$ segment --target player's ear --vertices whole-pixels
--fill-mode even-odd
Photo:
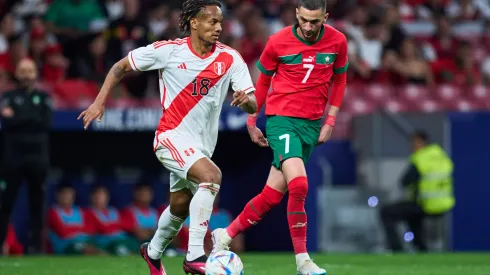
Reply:
[[[190,28],[196,30],[198,25],[198,21],[197,18],[193,18],[191,19],[190,20]]]
[[[324,24],[326,22],[329,16],[329,13],[325,13],[324,20]]]

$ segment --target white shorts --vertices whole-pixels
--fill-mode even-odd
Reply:
[[[164,167],[170,171],[170,192],[175,192],[187,188],[194,194],[198,188],[197,184],[187,180],[187,172],[195,162],[202,158],[208,158],[196,144],[189,138],[179,134],[171,133],[161,132],[156,134],[154,141],[154,150],[157,157]]]

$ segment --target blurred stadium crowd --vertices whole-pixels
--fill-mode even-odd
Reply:
[[[349,83],[341,121],[349,121],[352,115],[369,112],[381,107],[393,111],[407,111],[411,110],[434,111],[445,109],[469,110],[488,108],[490,104],[490,20],[490,2],[486,0],[328,0],[329,23],[344,32],[349,39]],[[40,86],[52,94],[56,108],[81,108],[90,103],[112,64],[127,54],[130,50],[157,40],[173,39],[182,36],[178,29],[180,1],[133,0],[0,0],[0,90],[9,89],[13,84],[12,73],[19,59],[27,55],[34,59],[40,71]],[[249,65],[254,78],[258,73],[255,64],[269,36],[284,27],[295,23],[296,0],[222,0],[225,20],[221,41],[237,49]],[[159,107],[157,73],[132,73],[117,89],[110,105],[122,107],[140,106]]]

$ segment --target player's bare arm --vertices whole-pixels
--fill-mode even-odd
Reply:
[[[244,111],[250,114],[253,114],[257,112],[257,102],[255,96],[253,92],[249,93],[248,94],[243,91],[238,91],[234,92],[233,97],[234,98],[231,104],[232,106],[236,106],[241,108]]]
[[[104,105],[111,91],[121,80],[126,73],[133,71],[131,67],[129,62],[128,57],[124,57],[124,58],[117,62],[113,66],[107,75],[100,91],[93,104],[90,105],[89,108],[84,111],[79,115],[78,120],[83,119],[84,129],[86,130],[92,121],[96,119],[100,122],[103,116],[104,112]]]

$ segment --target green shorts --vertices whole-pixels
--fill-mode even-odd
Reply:
[[[301,158],[305,164],[306,164],[313,150],[317,145],[321,127],[321,120],[310,120],[298,118],[279,116],[268,116],[266,124],[266,133],[269,144],[273,151],[274,159],[272,165],[280,170],[282,161],[290,158],[297,157]]]

